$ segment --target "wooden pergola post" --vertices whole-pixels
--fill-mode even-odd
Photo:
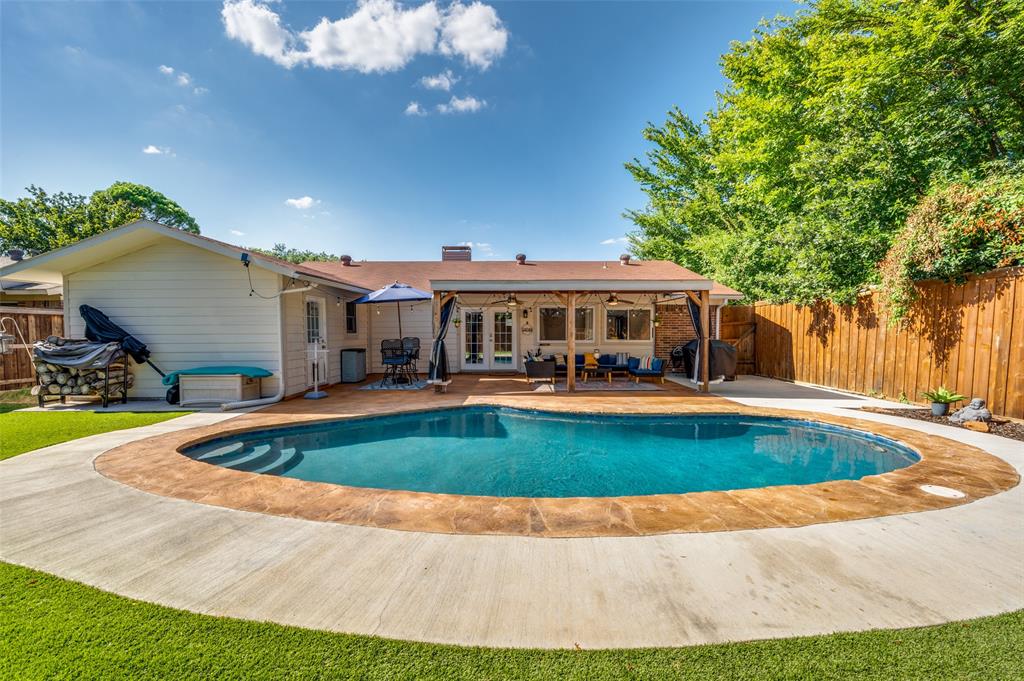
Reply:
[[[433,331],[432,338],[436,338],[440,329],[440,316],[442,304],[442,292],[438,291],[434,291],[432,297],[432,315],[433,323],[432,327]]]
[[[705,394],[710,392],[709,382],[710,360],[710,292],[707,290],[700,290],[700,323],[701,327],[700,350],[700,362],[702,382],[702,390]]]
[[[575,346],[576,324],[575,312],[576,302],[576,291],[568,292],[566,309],[567,319],[566,331],[567,337],[567,354],[566,359],[567,381],[567,392],[575,392],[576,387],[575,378]]]

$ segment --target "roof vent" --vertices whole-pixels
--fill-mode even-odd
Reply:
[[[8,257],[13,261],[17,262],[23,260],[24,256],[24,251],[21,249],[10,249],[7,253]]]
[[[456,246],[442,246],[441,261],[471,261],[472,257],[472,253],[471,246],[467,245],[460,245]]]
[[[518,253],[515,257],[517,264],[522,265],[526,264],[526,255],[522,253]]]
[[[352,257],[348,255],[342,255],[339,259],[342,265],[348,267],[346,266],[351,266],[352,261]]]
[[[625,253],[621,255],[620,254],[619,259],[620,265],[629,265],[631,256],[627,253]]]

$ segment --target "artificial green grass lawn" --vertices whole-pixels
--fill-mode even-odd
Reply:
[[[0,678],[223,678],[496,679],[519,678],[554,679],[679,679],[702,678],[743,679],[1020,679],[1024,674],[1024,612],[924,628],[670,649],[599,651],[546,651],[466,648],[404,642],[364,636],[326,633],[284,626],[200,615],[132,600],[25,568],[0,562]]]
[[[137,413],[130,412],[110,413],[83,411],[33,412],[13,411],[8,413],[0,412],[0,460],[50,445],[99,433],[154,424],[183,415],[187,412]]]

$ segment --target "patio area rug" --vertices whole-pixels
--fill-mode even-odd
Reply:
[[[576,381],[576,392],[628,392],[635,391],[639,392],[660,391],[664,389],[659,385],[648,382],[635,383],[631,381],[615,381],[611,383],[596,380],[584,383],[580,381]],[[533,384],[533,393],[545,393],[566,392],[567,388],[565,382],[559,382],[553,386],[549,383]]]
[[[360,387],[359,390],[397,390],[401,391],[418,390],[426,388],[428,384],[425,378],[412,383],[402,384],[396,384],[389,382],[382,386],[379,380],[373,382],[367,385]]]

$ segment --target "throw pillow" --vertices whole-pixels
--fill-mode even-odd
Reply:
[[[645,355],[640,357],[639,368],[642,370],[649,370],[652,368],[653,356]]]
[[[556,365],[566,365],[566,358],[564,354],[557,354],[556,353],[555,358]]]
[[[628,364],[629,356],[629,352],[620,352],[616,354],[616,365],[624,366]]]

